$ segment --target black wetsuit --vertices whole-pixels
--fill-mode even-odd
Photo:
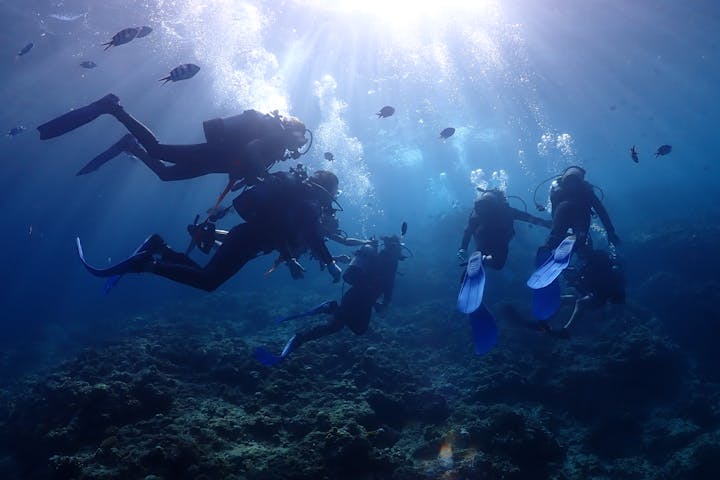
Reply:
[[[569,269],[566,275],[569,285],[576,289],[580,297],[588,297],[587,306],[591,308],[599,308],[608,302],[618,304],[625,304],[625,280],[623,270],[609,255],[606,251],[589,251],[583,256],[583,260],[579,269]]]
[[[224,238],[221,245],[205,267],[200,266],[185,254],[176,252],[165,246],[160,259],[154,262],[150,272],[203,290],[213,291],[237,272],[249,261],[257,256],[276,250],[286,256],[288,246],[303,238],[313,253],[323,263],[333,263],[333,258],[325,244],[320,218],[323,206],[323,199],[316,189],[302,182],[290,173],[278,172],[268,176],[265,181],[247,190],[237,197],[234,202],[235,209],[247,221],[232,228]]]
[[[399,243],[385,248],[378,253],[374,248],[368,245],[361,248],[356,254],[364,257],[364,267],[360,268],[353,265],[349,266],[344,275],[344,279],[353,286],[343,296],[340,304],[333,302],[329,311],[333,316],[329,322],[298,332],[295,338],[295,348],[305,342],[335,333],[347,326],[355,334],[362,334],[367,331],[373,308],[382,295],[382,302],[378,308],[387,307],[392,299],[395,276],[397,271],[398,263],[401,258]]]
[[[510,239],[515,235],[513,221],[518,220],[537,225],[549,227],[551,222],[534,216],[526,212],[510,207],[508,203],[497,195],[486,195],[477,200],[471,213],[459,248],[466,250],[472,237],[474,237],[477,249],[485,255],[489,255],[493,258],[486,262],[486,265],[499,270],[503,268],[507,259]]]
[[[224,173],[236,180],[246,179],[249,184],[253,183],[257,177],[263,177],[268,169],[276,162],[284,159],[288,147],[284,139],[282,123],[278,118],[252,110],[248,110],[232,118],[232,133],[205,143],[184,145],[169,145],[161,144],[149,129],[118,105],[112,105],[109,113],[119,120],[143,147],[130,148],[129,152],[140,159],[163,181],[173,181],[193,178],[212,173]]]
[[[566,236],[568,229],[572,229],[576,237],[576,251],[590,246],[588,234],[590,226],[592,210],[596,212],[609,236],[614,235],[615,231],[614,227],[605,208],[594,192],[592,185],[586,181],[582,180],[566,181],[561,180],[553,183],[550,193],[550,197],[552,208],[552,228],[545,247],[551,250],[557,247]]]

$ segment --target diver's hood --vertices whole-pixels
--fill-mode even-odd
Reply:
[[[582,167],[578,166],[570,166],[562,173],[561,180],[564,181],[568,180],[573,181],[577,180],[584,181],[586,172]]]

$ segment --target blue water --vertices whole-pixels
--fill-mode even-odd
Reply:
[[[75,255],[74,236],[83,238],[87,256],[98,265],[124,257],[149,233],[158,232],[179,249],[187,243],[186,224],[213,204],[227,179],[219,175],[172,183],[161,182],[137,160],[119,157],[91,175],[74,177],[76,170],[126,132],[111,118],[104,118],[63,137],[41,142],[34,128],[52,117],[112,92],[118,95],[126,109],[149,126],[164,143],[201,143],[203,120],[235,114],[245,109],[278,110],[300,117],[315,134],[313,148],[301,161],[311,168],[329,168],[341,177],[341,226],[353,237],[395,233],[403,220],[410,225],[407,241],[417,259],[407,263],[398,299],[406,305],[431,291],[425,272],[442,272],[452,292],[456,281],[454,257],[478,185],[503,188],[533,207],[532,194],[537,183],[575,163],[587,168],[588,180],[602,189],[604,202],[622,239],[630,246],[648,230],[670,224],[688,228],[718,219],[718,126],[720,65],[720,9],[715,2],[526,0],[465,2],[473,7],[412,2],[402,10],[396,3],[308,1],[56,1],[0,1],[0,101],[0,125],[5,132],[20,124],[28,129],[18,136],[0,138],[0,203],[2,207],[0,323],[4,343],[36,352],[57,348],[65,337],[91,342],[99,322],[122,322],[163,304],[204,299],[208,294],[147,275],[125,278],[109,296],[102,296],[102,282],[84,272]],[[291,282],[283,270],[267,280],[261,276],[273,257],[255,261],[220,289],[226,292],[281,289],[289,302],[303,303],[304,294],[337,294],[326,275],[313,267],[305,282]],[[510,261],[502,276],[514,278],[520,297],[535,247],[544,240],[544,231],[521,226],[511,246]],[[150,25],[155,30],[147,37],[104,51],[100,45],[126,26]],[[195,63],[202,68],[193,79],[161,86],[157,80],[181,63]],[[375,114],[384,104],[396,107],[391,118],[378,119]],[[673,153],[655,159],[653,152],[662,144],[672,144]],[[456,135],[443,142],[438,133],[451,125]],[[30,40],[36,46],[22,58],[15,55]],[[640,163],[630,161],[630,146],[639,147]],[[78,66],[85,59],[98,63],[91,71]],[[324,151],[333,151],[335,163],[323,160]],[[545,204],[547,188],[540,188],[537,198]],[[602,232],[595,232],[597,243],[604,245]],[[234,215],[223,226],[239,221]]]

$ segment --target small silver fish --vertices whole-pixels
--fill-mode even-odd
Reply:
[[[22,56],[30,52],[34,46],[34,42],[30,42],[24,46],[17,54],[17,56]]]
[[[175,68],[170,71],[169,75],[158,80],[163,82],[162,85],[164,85],[170,81],[175,82],[192,78],[200,69],[200,67],[194,64],[189,63],[187,64],[183,64]]]
[[[126,28],[115,34],[110,41],[102,44],[102,46],[106,46],[105,50],[106,50],[113,46],[117,46],[125,44],[133,40],[139,34],[139,29],[134,27],[129,27],[131,28]]]
[[[82,13],[80,14],[50,14],[49,17],[57,20],[71,22],[69,21],[74,21],[87,15],[87,13]]]

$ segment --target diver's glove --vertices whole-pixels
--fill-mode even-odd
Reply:
[[[614,232],[607,232],[607,237],[610,244],[614,246],[618,246],[622,243],[618,235],[613,231]]]
[[[458,260],[462,263],[468,262],[467,261],[466,254],[466,250],[462,248],[458,249],[458,250],[456,255]]]
[[[333,278],[333,283],[338,283],[341,279],[342,274],[342,270],[337,264],[334,260],[333,262],[327,265],[328,269],[328,271]]]
[[[285,262],[289,269],[293,279],[298,279],[304,277],[305,268],[298,262],[296,258],[291,258]]]

